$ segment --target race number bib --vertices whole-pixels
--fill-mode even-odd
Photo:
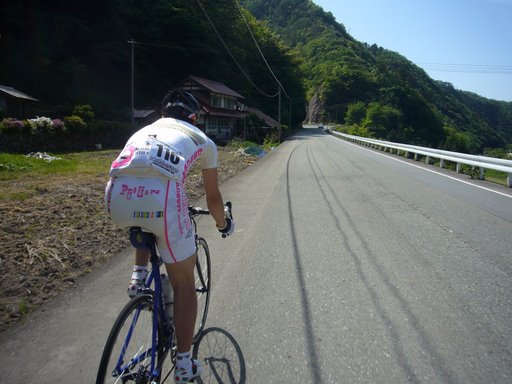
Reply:
[[[112,163],[111,170],[111,176],[118,174],[122,170],[128,172],[122,172],[128,174],[143,174],[144,170],[153,169],[167,177],[175,179],[180,179],[184,169],[186,161],[173,147],[157,140],[149,139],[143,145],[131,143],[126,146],[116,160]]]

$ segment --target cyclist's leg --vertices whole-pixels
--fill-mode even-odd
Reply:
[[[150,250],[137,248],[135,250],[135,265],[143,266],[147,266],[149,261],[150,254]]]
[[[182,261],[170,264],[165,264],[168,274],[171,278],[171,283],[173,287],[174,295],[174,321],[176,330],[176,334],[178,346],[178,353],[190,351],[197,312],[197,300],[195,288],[195,282],[194,271],[196,258],[195,254]]]
[[[170,264],[165,264],[169,276],[171,276],[171,281],[174,292],[174,323],[176,332],[177,346],[177,354],[175,374],[174,377],[175,383],[186,383],[190,381],[201,374],[202,369],[201,365],[198,361],[191,358],[190,348],[191,349],[197,311],[197,299],[195,285],[195,278],[194,274],[196,257],[195,254],[184,260]]]

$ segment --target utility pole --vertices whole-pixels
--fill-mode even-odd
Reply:
[[[132,38],[127,42],[132,45],[131,46],[131,124],[132,130],[134,127],[134,47],[136,42]]]
[[[292,123],[292,99],[293,98],[289,97],[289,129],[293,128],[292,127],[291,125]]]
[[[281,140],[281,100],[281,86],[279,86],[278,97],[278,141],[280,144]]]

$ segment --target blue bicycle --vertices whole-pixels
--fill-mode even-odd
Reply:
[[[175,330],[172,318],[167,318],[161,280],[160,268],[162,261],[156,250],[154,234],[142,231],[140,227],[131,227],[130,232],[130,241],[134,247],[149,249],[150,255],[151,268],[146,277],[144,286],[135,297],[128,302],[118,316],[108,337],[100,362],[96,383],[123,383],[150,384],[164,383],[175,368],[176,358],[176,341]],[[198,314],[194,331],[193,343],[197,342],[204,328],[207,316],[210,297],[211,277],[210,253],[205,239],[197,235],[197,228],[195,218],[199,215],[208,215],[209,211],[199,208],[189,207],[189,213],[196,232],[196,241],[197,257],[195,272],[198,303]],[[170,360],[168,364],[163,363]]]

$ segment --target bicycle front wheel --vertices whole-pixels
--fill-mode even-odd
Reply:
[[[96,384],[111,383],[149,383],[155,372],[151,372],[152,352],[152,338],[153,318],[154,314],[152,297],[148,295],[142,295],[134,298],[127,303],[119,315],[107,340],[101,359],[97,377]],[[157,372],[158,362],[162,356],[161,348],[157,348],[156,359],[154,366]],[[159,328],[155,346],[160,344],[161,332]]]
[[[197,238],[197,253],[195,273],[195,282],[198,308],[196,322],[194,332],[193,343],[196,343],[199,338],[200,337],[205,325],[207,316],[210,297],[211,283],[211,266],[209,249],[205,239],[203,238]]]

